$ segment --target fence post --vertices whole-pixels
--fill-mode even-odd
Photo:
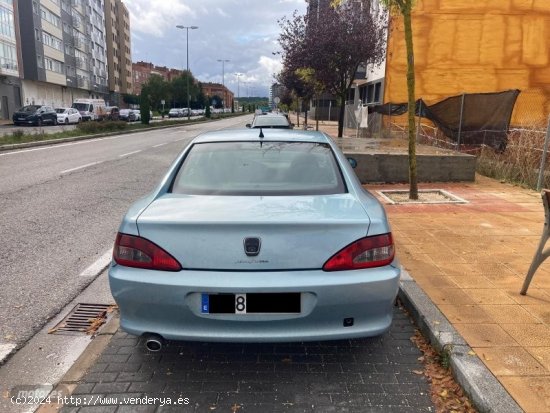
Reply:
[[[331,112],[332,100],[329,100],[329,104],[328,119],[329,123],[331,120]]]
[[[548,122],[545,140],[544,146],[539,173],[539,175],[537,185],[537,191],[541,191],[543,182],[544,180],[544,174],[547,154],[549,142],[550,140],[550,118],[549,116]]]
[[[418,120],[416,138],[416,142],[420,141],[419,140],[421,124],[422,103],[422,101],[423,100],[419,99],[419,107]]]
[[[460,146],[462,127],[463,115],[464,103],[465,95],[463,92],[461,99],[460,117],[458,134],[457,141],[457,149],[460,153]]]

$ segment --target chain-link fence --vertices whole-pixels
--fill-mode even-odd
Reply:
[[[454,127],[454,134],[442,130],[436,123],[418,115],[423,113],[417,102],[415,134],[417,143],[476,155],[478,159],[478,172],[484,175],[524,185],[532,188],[543,187],[550,187],[550,167],[546,161],[545,148],[548,144],[547,131],[547,124],[550,111],[550,95],[540,90],[527,90],[520,93],[514,106],[502,140],[495,142],[495,135],[499,136],[500,132],[489,128],[477,130],[468,129],[462,121]],[[400,112],[386,106],[386,114],[376,113],[371,110],[368,114],[368,126],[361,128],[361,119],[357,117],[357,108],[349,103],[346,107],[345,135],[374,139],[402,141],[399,143],[389,143],[390,146],[406,146],[408,135],[407,113],[395,114]],[[474,115],[483,111],[471,102],[468,111]],[[460,119],[464,119],[464,106],[462,115],[457,112]],[[484,106],[483,110],[491,116],[491,112]],[[469,133],[476,139],[466,139]]]

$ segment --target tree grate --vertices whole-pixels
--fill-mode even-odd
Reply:
[[[103,304],[98,304],[78,303],[69,313],[69,314],[54,327],[47,332],[50,334],[93,334],[106,322],[108,314],[116,307],[115,305]]]

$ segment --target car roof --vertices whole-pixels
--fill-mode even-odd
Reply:
[[[328,143],[330,138],[321,132],[315,131],[300,131],[284,129],[261,128],[251,129],[233,129],[209,132],[199,135],[194,139],[194,143],[215,142],[255,141],[288,141],[305,142]],[[262,130],[264,136],[262,139],[259,136]]]

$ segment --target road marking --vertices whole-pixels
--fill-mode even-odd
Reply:
[[[39,151],[59,148],[76,145],[91,143],[106,140],[118,139],[122,137],[130,137],[136,135],[136,132],[131,134],[126,134],[117,136],[100,138],[79,141],[62,144],[53,144],[36,148],[28,149],[24,149],[8,152],[4,152],[0,153],[0,157],[5,156],[29,152]]]
[[[85,277],[95,276],[102,272],[110,264],[112,257],[112,248],[106,252],[98,259],[92,264],[83,271],[78,275]]]
[[[143,150],[137,150],[135,151],[134,151],[120,155],[119,156],[119,157],[123,157],[138,153],[142,151]]]
[[[155,148],[160,147],[169,143],[170,142],[167,142],[163,143],[152,146],[152,148]]]
[[[16,347],[16,345],[14,344],[0,343],[0,362],[2,362]]]
[[[64,174],[75,171],[81,169],[100,164],[104,162],[105,161],[96,161],[98,162],[94,162],[90,163],[77,167],[65,170],[60,172],[60,174]]]
[[[187,137],[183,137],[185,138],[181,138],[174,141],[175,142],[181,141],[186,139],[190,139]]]

